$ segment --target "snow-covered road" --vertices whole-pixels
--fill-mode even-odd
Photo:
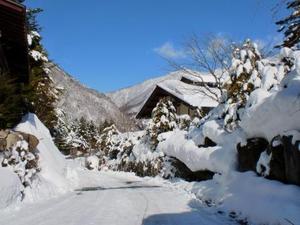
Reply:
[[[100,175],[94,176],[82,176],[81,183],[90,185],[78,189],[73,192],[64,195],[57,198],[40,203],[23,205],[19,210],[5,210],[0,213],[0,224],[11,225],[114,225],[152,225],[156,224],[165,225],[188,225],[195,224],[202,225],[235,224],[225,217],[200,206],[194,198],[183,191],[175,190],[159,181],[154,179],[143,179],[130,175],[114,173],[97,173]]]

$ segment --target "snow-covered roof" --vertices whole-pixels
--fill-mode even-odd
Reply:
[[[215,76],[214,78],[211,74],[205,73],[200,73],[196,72],[198,73],[193,72],[193,74],[189,74],[187,73],[182,76],[182,78],[185,78],[193,82],[197,82],[212,83],[216,83],[216,81]]]
[[[219,103],[211,97],[208,96],[214,96],[204,87],[187,84],[181,81],[177,80],[167,80],[158,84],[157,86],[163,89],[172,95],[173,95],[178,98],[185,102],[194,107],[216,107]],[[218,89],[214,88],[210,88],[210,92],[211,91],[215,93],[219,93]]]

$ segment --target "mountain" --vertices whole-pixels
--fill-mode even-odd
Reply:
[[[112,92],[106,94],[112,99],[112,100],[121,110],[123,112],[127,114],[127,115],[134,116],[139,110],[144,102],[147,98],[152,92],[157,84],[163,81],[168,80],[178,80],[182,77],[183,73],[182,71],[176,71],[168,74],[164,76],[157,77],[157,78],[147,80],[139,84],[126,88]]]
[[[102,124],[105,120],[109,121],[113,121],[118,128],[122,131],[129,130],[134,127],[133,123],[125,114],[121,112],[118,106],[108,97],[104,94],[97,91],[89,88],[83,85],[78,81],[61,69],[59,66],[51,64],[49,67],[49,74],[53,81],[56,87],[62,91],[62,93],[56,106],[58,109],[62,109],[66,115],[67,119],[74,120],[83,117],[87,120],[91,120],[98,124]]]

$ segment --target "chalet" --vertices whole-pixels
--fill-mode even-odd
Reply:
[[[22,82],[27,82],[28,80],[29,69],[28,64],[28,46],[27,42],[26,19],[26,8],[22,5],[10,0],[0,0],[0,73],[7,72],[15,76]]]
[[[189,76],[182,76],[181,80],[167,80],[157,84],[152,93],[144,103],[142,107],[136,116],[136,118],[141,119],[146,119],[151,117],[152,111],[158,102],[162,98],[166,98],[172,100],[178,114],[180,115],[187,114],[194,118],[197,114],[197,110],[200,109],[205,113],[206,113],[218,105],[217,101],[213,99],[213,96],[201,82],[212,82],[211,86],[210,91],[217,94],[219,93],[218,89],[214,88],[214,83],[212,79],[205,77],[206,81],[203,79],[197,80],[193,80],[193,77]],[[192,83],[196,81],[199,83]]]

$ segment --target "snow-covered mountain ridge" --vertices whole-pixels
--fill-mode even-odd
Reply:
[[[126,130],[134,126],[132,124],[125,114],[121,112],[117,105],[108,97],[104,94],[97,91],[89,88],[83,85],[68,74],[56,65],[49,65],[49,74],[53,81],[56,87],[62,91],[56,106],[59,109],[63,110],[66,115],[67,119],[73,120],[82,118],[83,116],[87,121],[92,120],[97,124],[101,124],[105,121],[113,121],[116,125],[116,126],[122,130]]]

